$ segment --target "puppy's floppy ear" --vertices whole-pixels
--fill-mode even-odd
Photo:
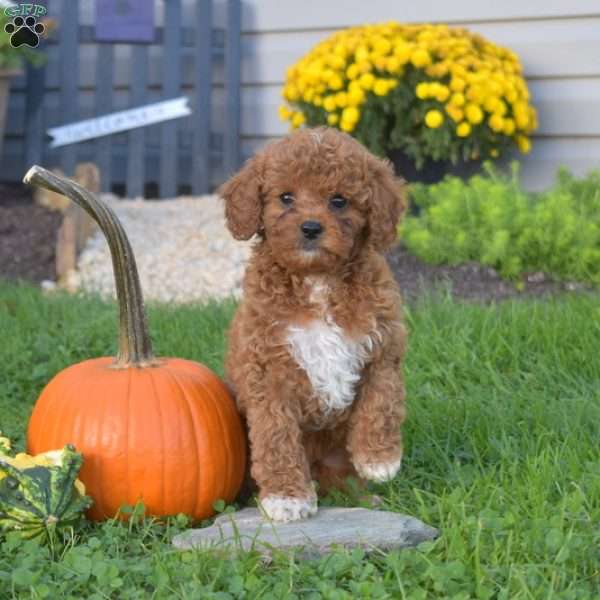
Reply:
[[[225,214],[227,226],[235,239],[242,240],[247,240],[260,230],[262,223],[261,170],[261,158],[257,155],[246,162],[240,171],[222,185],[217,192],[225,201]]]
[[[370,175],[370,189],[371,195],[369,207],[369,218],[370,240],[376,250],[383,251],[390,247],[397,238],[397,225],[406,207],[405,192],[405,182],[402,178],[396,177],[391,163],[387,160],[383,160],[371,157],[369,161]]]

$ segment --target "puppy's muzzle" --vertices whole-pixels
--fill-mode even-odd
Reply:
[[[304,237],[308,240],[313,240],[318,238],[322,232],[323,228],[321,224],[317,221],[313,221],[309,220],[302,223],[300,227]]]

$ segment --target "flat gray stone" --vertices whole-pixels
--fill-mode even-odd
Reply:
[[[267,519],[255,508],[247,508],[238,512],[219,516],[211,527],[190,530],[174,537],[173,543],[176,548],[183,550],[205,548],[239,551],[257,550],[268,557],[274,549],[284,550],[299,549],[301,557],[313,558],[329,553],[335,548],[361,548],[368,551],[377,549],[385,551],[416,546],[422,542],[435,539],[439,532],[415,518],[398,513],[360,508],[320,508],[316,516],[304,520],[287,523],[274,523]]]

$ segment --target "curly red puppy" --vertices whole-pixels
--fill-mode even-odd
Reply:
[[[371,155],[358,141],[334,129],[305,129],[266,146],[219,190],[225,201],[226,224],[236,239],[247,239],[259,234],[245,274],[243,299],[232,322],[225,367],[227,380],[248,423],[251,452],[251,473],[259,488],[261,505],[268,516],[281,522],[303,518],[317,512],[317,498],[312,480],[320,478],[322,487],[351,474],[372,481],[385,481],[394,477],[400,468],[402,455],[400,426],[405,417],[403,381],[400,370],[406,335],[401,318],[401,296],[382,252],[396,240],[396,227],[404,208],[402,184],[395,178],[390,164]]]

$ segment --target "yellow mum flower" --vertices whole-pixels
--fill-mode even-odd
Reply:
[[[379,54],[385,55],[389,53],[392,49],[392,45],[390,41],[385,38],[378,38],[374,43],[374,50]]]
[[[449,103],[454,106],[459,107],[464,106],[465,102],[465,98],[463,94],[459,92],[455,92],[457,93],[452,94]]]
[[[371,72],[373,68],[373,65],[367,60],[363,60],[365,61],[360,61],[356,63],[359,71],[359,74]]]
[[[360,88],[354,88],[349,90],[347,94],[347,101],[348,105],[353,106],[357,106],[361,104],[365,101],[365,95],[364,91]]]
[[[428,51],[422,48],[418,48],[411,53],[410,59],[413,65],[418,68],[428,66],[431,62],[431,57]]]
[[[344,131],[349,133],[352,132],[355,127],[356,124],[345,120],[342,120],[340,124],[340,128]]]
[[[505,96],[508,101],[512,103],[516,102],[518,98],[518,94],[514,87],[512,87],[506,92]]]
[[[421,32],[417,37],[419,43],[424,44],[433,40],[434,39],[434,35],[432,31],[424,30],[426,31]]]
[[[402,69],[402,65],[398,57],[394,56],[389,56],[386,60],[385,66],[387,71],[394,74],[398,73]]]
[[[508,136],[512,135],[515,131],[516,127],[515,126],[515,121],[509,118],[504,120],[504,124],[503,133]]]
[[[345,58],[347,54],[346,47],[341,43],[339,43],[335,45],[334,50],[333,50],[335,54],[343,58]]]
[[[296,127],[304,123],[304,117],[298,106],[299,102],[323,108],[328,123],[349,132],[354,132],[369,91],[373,92],[373,110],[382,110],[377,98],[384,97],[396,86],[405,90],[404,64],[413,64],[427,79],[410,90],[419,100],[412,100],[412,106],[419,101],[433,99],[436,107],[428,106],[424,109],[423,125],[430,128],[443,127],[446,121],[455,129],[458,138],[472,136],[477,124],[486,124],[481,133],[484,148],[496,147],[493,141],[494,132],[511,137],[519,147],[527,151],[531,145],[530,134],[537,126],[537,115],[529,103],[529,93],[518,58],[513,52],[495,45],[478,34],[455,27],[420,24],[402,24],[393,22],[353,27],[335,33],[317,45],[294,65],[288,69],[283,94],[285,105],[279,108],[279,116]],[[306,116],[308,124],[315,125],[311,111]]]
[[[492,78],[488,83],[489,89],[491,94],[495,96],[499,96],[503,93],[503,89],[502,85]]]
[[[458,137],[466,137],[470,134],[472,129],[471,124],[465,121],[463,121],[458,125],[456,129],[456,133]]]
[[[347,96],[346,92],[338,92],[335,96],[335,100],[338,107],[342,108],[346,106],[347,104]]]
[[[529,139],[525,136],[517,136],[516,140],[517,142],[518,147],[521,152],[526,154],[527,152],[528,154],[531,149],[531,143]]]
[[[367,50],[369,49],[364,46],[359,46],[361,47],[358,47],[355,53],[355,58],[356,62],[364,61],[368,60],[369,56],[369,51]]]
[[[507,106],[504,101],[503,101],[499,99],[496,107],[494,110],[494,112],[502,116],[506,114],[507,110]]]
[[[308,103],[312,102],[313,99],[315,95],[315,93],[314,89],[308,89],[303,93],[302,98],[303,100]]]
[[[323,106],[327,112],[334,112],[337,107],[336,99],[335,96],[330,95],[330,96],[325,97],[323,101]]]
[[[354,107],[346,107],[342,112],[342,121],[347,121],[351,123],[357,123],[360,117],[360,112],[358,108]]]
[[[383,96],[387,94],[390,89],[387,80],[379,79],[375,81],[373,88],[373,92],[378,96]]]
[[[529,112],[527,104],[524,102],[518,102],[513,105],[513,110],[517,124],[518,128],[524,129],[528,125],[529,121]]]
[[[448,105],[445,110],[452,120],[456,122],[461,122],[464,118],[464,113],[462,109],[458,107],[452,105]]]
[[[490,112],[495,112],[499,105],[499,100],[497,97],[493,96],[488,96],[485,100],[485,101],[483,105],[486,111]]]
[[[291,102],[297,101],[300,97],[300,93],[297,87],[293,84],[289,84],[284,88],[283,95],[285,99]]]
[[[385,69],[386,61],[386,57],[372,54],[370,59],[375,68],[380,71]]]
[[[491,151],[489,152],[491,157],[495,158],[499,156],[499,152],[497,148],[493,148],[489,150]]]
[[[359,80],[354,80],[349,82],[348,87],[348,91],[351,92],[355,90],[359,90],[363,91],[363,89],[360,84]]]
[[[467,72],[465,68],[461,65],[457,63],[451,64],[450,70],[453,76],[453,79],[456,79],[458,81],[462,81],[463,85],[461,89],[455,91],[461,91],[464,89],[464,85],[466,85],[465,78],[467,76]]]
[[[436,63],[438,64],[433,64],[429,66],[425,69],[426,73],[431,77],[438,78],[445,76],[448,72],[448,66],[441,63]]]
[[[450,90],[444,85],[440,84],[437,88],[435,93],[435,97],[439,102],[443,102],[447,100],[450,94]]]
[[[504,127],[504,121],[503,117],[496,113],[492,114],[488,120],[488,123],[490,127],[494,132],[498,132],[503,131]]]
[[[332,54],[327,57],[327,63],[334,69],[338,70],[344,67],[345,63],[345,61],[343,58],[336,54]]]
[[[328,83],[329,83],[332,78],[337,75],[336,72],[331,69],[325,69],[324,71],[323,69],[321,76],[324,81]]]
[[[278,109],[279,114],[279,118],[283,121],[287,121],[291,118],[292,114],[292,112],[288,106],[286,105],[280,105]]]
[[[465,81],[459,77],[453,77],[450,83],[450,89],[455,92],[461,92],[465,89],[466,85]]]
[[[365,73],[360,77],[359,81],[364,90],[370,90],[372,89],[375,82],[375,76],[371,73]]]
[[[291,123],[293,128],[297,128],[301,126],[301,125],[305,123],[306,119],[304,114],[300,112],[295,112],[292,117]]]
[[[351,80],[354,79],[359,76],[360,73],[358,65],[356,63],[352,63],[346,70],[346,74],[347,78]]]
[[[420,99],[427,99],[430,95],[429,91],[430,87],[430,84],[426,82],[422,82],[417,85],[415,89],[416,96]]]
[[[342,88],[343,86],[343,81],[341,77],[337,74],[335,74],[329,81],[329,85],[330,89],[334,90],[338,90]]]
[[[465,114],[468,121],[473,124],[479,124],[483,119],[483,113],[480,108],[480,107],[472,103],[468,103],[465,108]]]
[[[481,85],[471,85],[467,91],[466,95],[467,99],[468,99],[475,103],[481,103],[484,99],[484,91]]]
[[[403,42],[401,42],[394,45],[394,55],[399,61],[401,65],[408,63],[410,59],[412,50],[410,46]]]
[[[441,126],[444,120],[444,116],[440,111],[436,110],[431,110],[426,113],[425,118],[425,124],[430,128],[437,128]]]

